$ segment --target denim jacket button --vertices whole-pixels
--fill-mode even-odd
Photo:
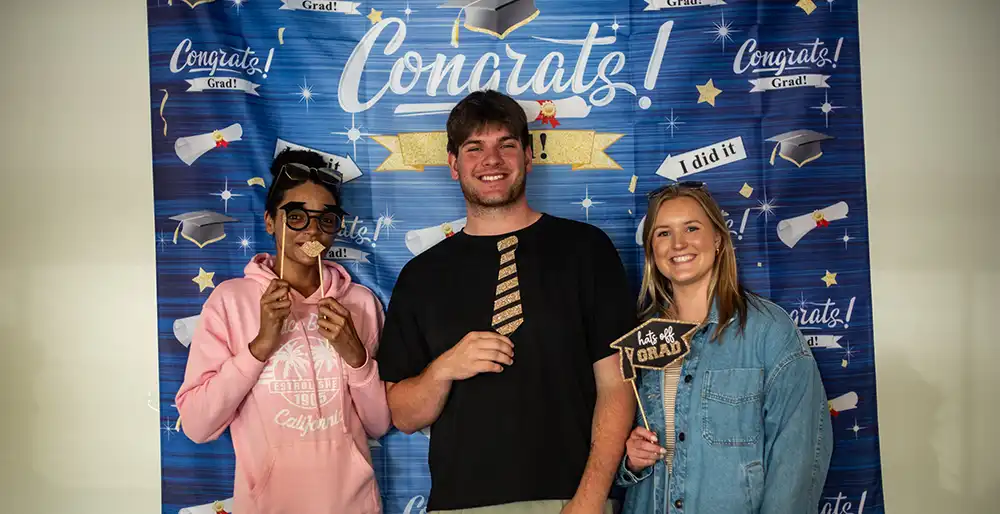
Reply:
[[[684,379],[685,383],[689,383],[693,381],[693,376],[689,374],[684,377]]]
[[[676,501],[675,499],[674,506],[678,509],[682,509],[683,507],[683,500],[681,499],[677,499]]]
[[[678,435],[678,440],[682,442],[685,440],[685,436],[684,432],[680,432]]]

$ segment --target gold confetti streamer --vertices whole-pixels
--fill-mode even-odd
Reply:
[[[284,44],[283,40],[283,36],[285,29],[285,27],[279,27],[278,32],[279,45],[283,45]]]
[[[163,114],[166,102],[169,96],[169,92],[164,89],[159,90],[165,93],[163,98],[161,101],[159,112],[161,119],[164,123],[163,128],[163,135],[167,137],[167,121]]]
[[[637,183],[637,175],[632,175],[628,189],[630,193],[634,193]]]
[[[211,3],[216,1],[214,0],[194,0],[193,2],[190,0],[181,0],[185,3],[189,5],[191,9],[193,9],[199,5],[207,3]]]
[[[813,0],[801,0],[795,5],[800,8],[808,15],[812,14],[817,8],[817,6]]]
[[[262,177],[254,177],[252,178],[247,180],[248,187],[249,186],[258,185],[262,187],[266,187],[266,185]]]

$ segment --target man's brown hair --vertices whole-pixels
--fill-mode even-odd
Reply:
[[[511,135],[519,140],[523,148],[530,148],[531,138],[525,113],[521,106],[512,98],[502,93],[492,90],[472,92],[462,100],[452,109],[447,122],[447,149],[450,154],[457,155],[460,147],[475,133],[486,127],[502,127],[507,129]]]

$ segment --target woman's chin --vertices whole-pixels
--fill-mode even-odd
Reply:
[[[667,275],[669,281],[674,288],[681,287],[688,287],[699,283],[708,279],[711,275],[711,270],[708,270],[702,273],[698,273],[695,271],[689,271],[673,272]]]

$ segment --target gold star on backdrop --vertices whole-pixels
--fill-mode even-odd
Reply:
[[[837,273],[831,273],[828,269],[825,275],[820,279],[825,282],[827,287],[838,284],[836,279]]]
[[[214,288],[215,286],[213,280],[215,272],[207,272],[203,269],[199,267],[199,275],[195,277],[191,280],[197,284],[198,284],[200,292],[205,290],[207,288]]]
[[[714,86],[713,79],[709,79],[705,85],[695,85],[699,92],[699,96],[698,103],[706,102],[714,107],[716,97],[724,91],[722,91]]]
[[[372,25],[376,24],[382,21],[382,16],[383,12],[371,8],[371,11],[367,17],[371,22]]]

